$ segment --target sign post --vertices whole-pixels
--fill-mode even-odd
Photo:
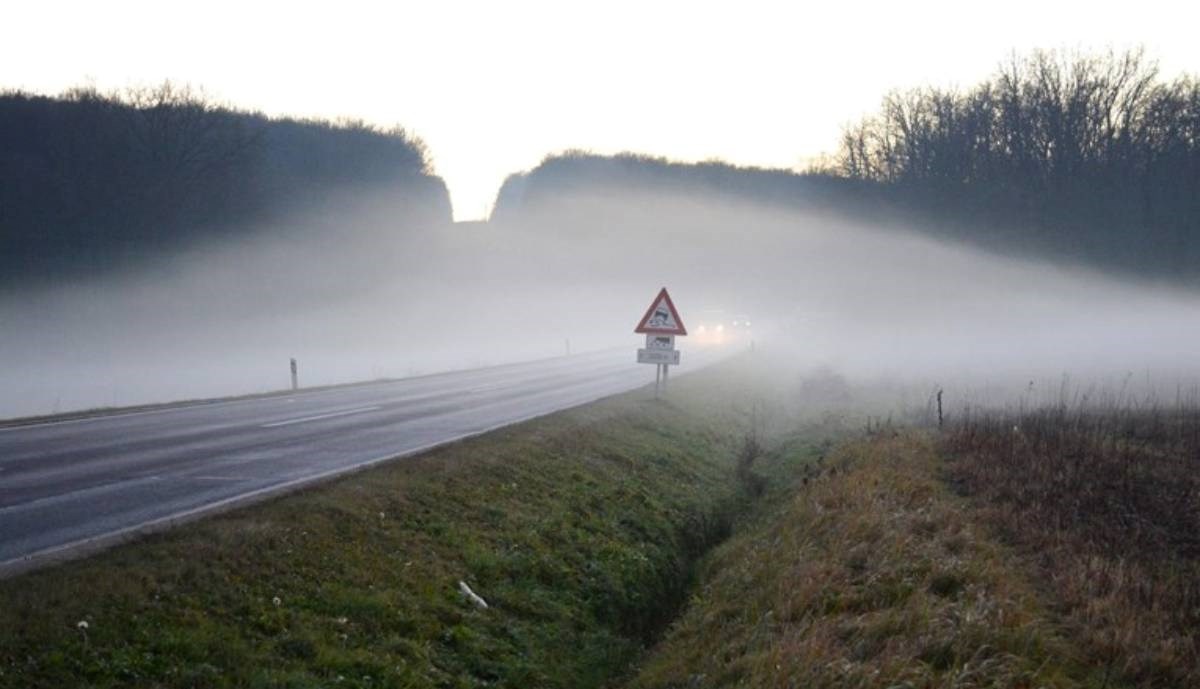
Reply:
[[[657,398],[660,387],[665,391],[669,374],[669,366],[680,364],[680,352],[674,348],[675,336],[687,336],[687,331],[665,287],[660,291],[635,329],[635,333],[646,334],[646,347],[637,351],[637,363],[656,364],[656,381],[655,390]]]

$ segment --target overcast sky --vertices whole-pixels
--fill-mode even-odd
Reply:
[[[214,0],[203,2],[23,2],[0,4],[0,86],[52,93],[87,82],[106,89],[171,80],[199,85],[221,101],[275,115],[353,117],[384,125],[401,124],[428,143],[438,172],[449,184],[458,220],[485,216],[505,174],[535,166],[545,155],[573,147],[606,153],[630,150],[690,160],[718,158],[744,164],[801,168],[822,151],[833,151],[842,126],[875,109],[886,90],[930,84],[967,87],[990,74],[1004,57],[1036,48],[1103,49],[1144,45],[1168,76],[1200,72],[1200,2],[1054,2],[1050,0],[861,2],[593,2],[266,2]]]

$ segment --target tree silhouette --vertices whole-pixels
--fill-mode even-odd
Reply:
[[[266,221],[316,205],[347,189],[381,188],[398,201],[397,225],[451,221],[448,197],[443,181],[433,176],[424,144],[401,129],[382,130],[362,123],[268,118],[215,103],[199,90],[168,83],[108,95],[83,86],[51,98],[16,92],[0,93],[0,287],[101,272],[174,251],[197,241],[218,241],[271,224]]]

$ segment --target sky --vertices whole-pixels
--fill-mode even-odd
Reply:
[[[191,2],[8,0],[0,5],[0,86],[50,94],[85,83],[105,90],[173,81],[200,87],[217,100],[270,115],[359,119],[386,126],[399,124],[428,144],[435,170],[448,183],[457,220],[485,218],[505,176],[535,166],[544,156],[572,148],[607,153],[634,151],[684,160],[721,159],[740,164],[802,169],[821,154],[834,151],[842,128],[875,110],[886,91],[929,85],[966,88],[990,75],[1004,58],[1039,48],[1101,50],[1144,46],[1168,77],[1200,71],[1199,2],[1055,2],[1051,0],[863,2],[704,2],[700,1],[508,2],[255,2],[250,0]]]

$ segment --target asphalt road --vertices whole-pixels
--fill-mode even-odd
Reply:
[[[0,574],[9,574],[106,547],[138,534],[291,490],[306,484],[497,427],[636,388],[653,381],[654,367],[634,363],[633,349],[586,354],[550,360],[268,398],[225,401],[0,429]],[[712,362],[714,353],[685,352],[681,373]]]

